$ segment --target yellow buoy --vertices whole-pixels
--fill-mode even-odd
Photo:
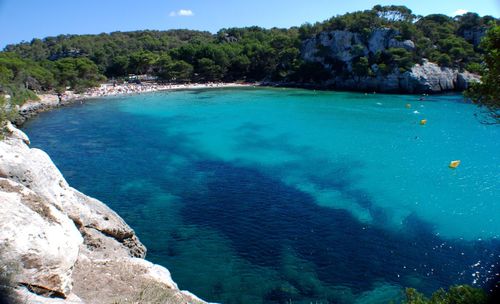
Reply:
[[[407,103],[409,104],[406,104],[406,108],[410,109],[411,108],[411,104]]]
[[[456,161],[451,161],[449,167],[453,169],[457,168],[460,165],[461,161],[459,160],[454,160]]]
[[[420,125],[426,125],[427,121],[427,119],[423,119],[420,121]]]

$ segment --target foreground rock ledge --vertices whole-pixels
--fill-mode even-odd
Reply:
[[[200,303],[204,302],[188,292],[179,290],[167,269],[144,260],[146,250],[133,231],[118,215],[103,203],[85,195],[70,186],[45,152],[29,147],[29,139],[23,132],[8,124],[6,137],[0,143],[0,281],[9,280],[13,287],[7,292],[21,303]],[[0,290],[0,297],[6,296]]]

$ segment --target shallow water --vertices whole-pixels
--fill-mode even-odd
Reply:
[[[215,89],[156,93],[94,101],[48,112],[27,123],[24,128],[35,146],[47,151],[72,186],[107,203],[131,225],[148,248],[148,259],[168,267],[181,288],[189,290],[207,300],[228,303],[381,303],[401,297],[401,288],[411,286],[428,293],[440,287],[463,283],[485,286],[494,279],[500,261],[500,210],[498,184],[500,177],[500,126],[480,124],[475,114],[478,110],[455,95],[432,96],[421,102],[416,96],[378,95],[281,89]],[[461,165],[455,170],[447,168],[451,160],[461,160]],[[420,125],[420,119],[428,119],[425,126]]]

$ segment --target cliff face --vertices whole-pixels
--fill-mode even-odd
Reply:
[[[145,295],[144,290],[156,289],[152,294],[163,297],[150,301],[160,303],[168,300],[172,303],[202,303],[199,299],[187,292],[180,291],[172,280],[167,269],[144,260],[146,249],[138,239],[134,232],[117,214],[100,201],[89,197],[70,187],[47,154],[40,150],[29,147],[29,139],[24,133],[8,124],[6,138],[0,142],[0,263],[4,273],[12,273],[10,280],[19,287],[12,291],[20,298],[22,303],[110,303],[117,300],[125,304]],[[149,302],[147,298],[138,301]]]
[[[464,39],[472,43],[476,49],[478,47],[480,43],[482,38],[486,35],[487,28],[483,27],[475,27],[477,28],[468,29],[463,31],[462,36]]]
[[[382,28],[373,31],[367,39],[362,37],[359,33],[354,33],[347,31],[322,32],[317,37],[306,40],[303,44],[301,52],[304,61],[321,63],[327,71],[331,71],[331,78],[323,84],[327,87],[337,89],[363,91],[373,91],[399,93],[436,93],[446,91],[461,91],[467,88],[471,81],[479,81],[479,77],[466,71],[462,72],[456,69],[441,67],[424,59],[422,64],[416,64],[409,70],[401,73],[397,68],[387,73],[383,73],[377,64],[373,64],[369,67],[374,74],[369,76],[356,76],[353,67],[355,58],[373,56],[379,52],[393,48],[403,49],[410,52],[415,51],[415,43],[410,40],[398,40],[400,33],[392,29]],[[334,72],[339,65],[342,66],[344,72],[339,75]]]

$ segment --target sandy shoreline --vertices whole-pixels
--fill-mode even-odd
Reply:
[[[182,84],[169,84],[149,83],[135,84],[131,83],[121,84],[113,84],[108,83],[102,84],[98,87],[88,89],[82,93],[75,93],[72,91],[67,91],[59,95],[54,93],[50,94],[38,94],[39,100],[33,101],[28,101],[21,106],[16,106],[20,116],[13,122],[18,126],[22,125],[26,120],[37,115],[38,113],[77,102],[82,102],[86,100],[114,96],[122,96],[164,91],[222,88],[229,88],[250,87],[259,86],[259,83],[204,83]]]
[[[61,97],[61,102],[70,102],[73,100],[80,100],[103,97],[112,96],[128,95],[153,92],[161,91],[176,90],[204,89],[213,88],[224,88],[247,87],[259,85],[254,83],[204,83],[182,84],[165,84],[153,83],[133,84],[129,83],[125,84],[111,84],[107,83],[95,88],[89,88],[86,92],[79,94],[74,93],[70,91],[65,92]]]

